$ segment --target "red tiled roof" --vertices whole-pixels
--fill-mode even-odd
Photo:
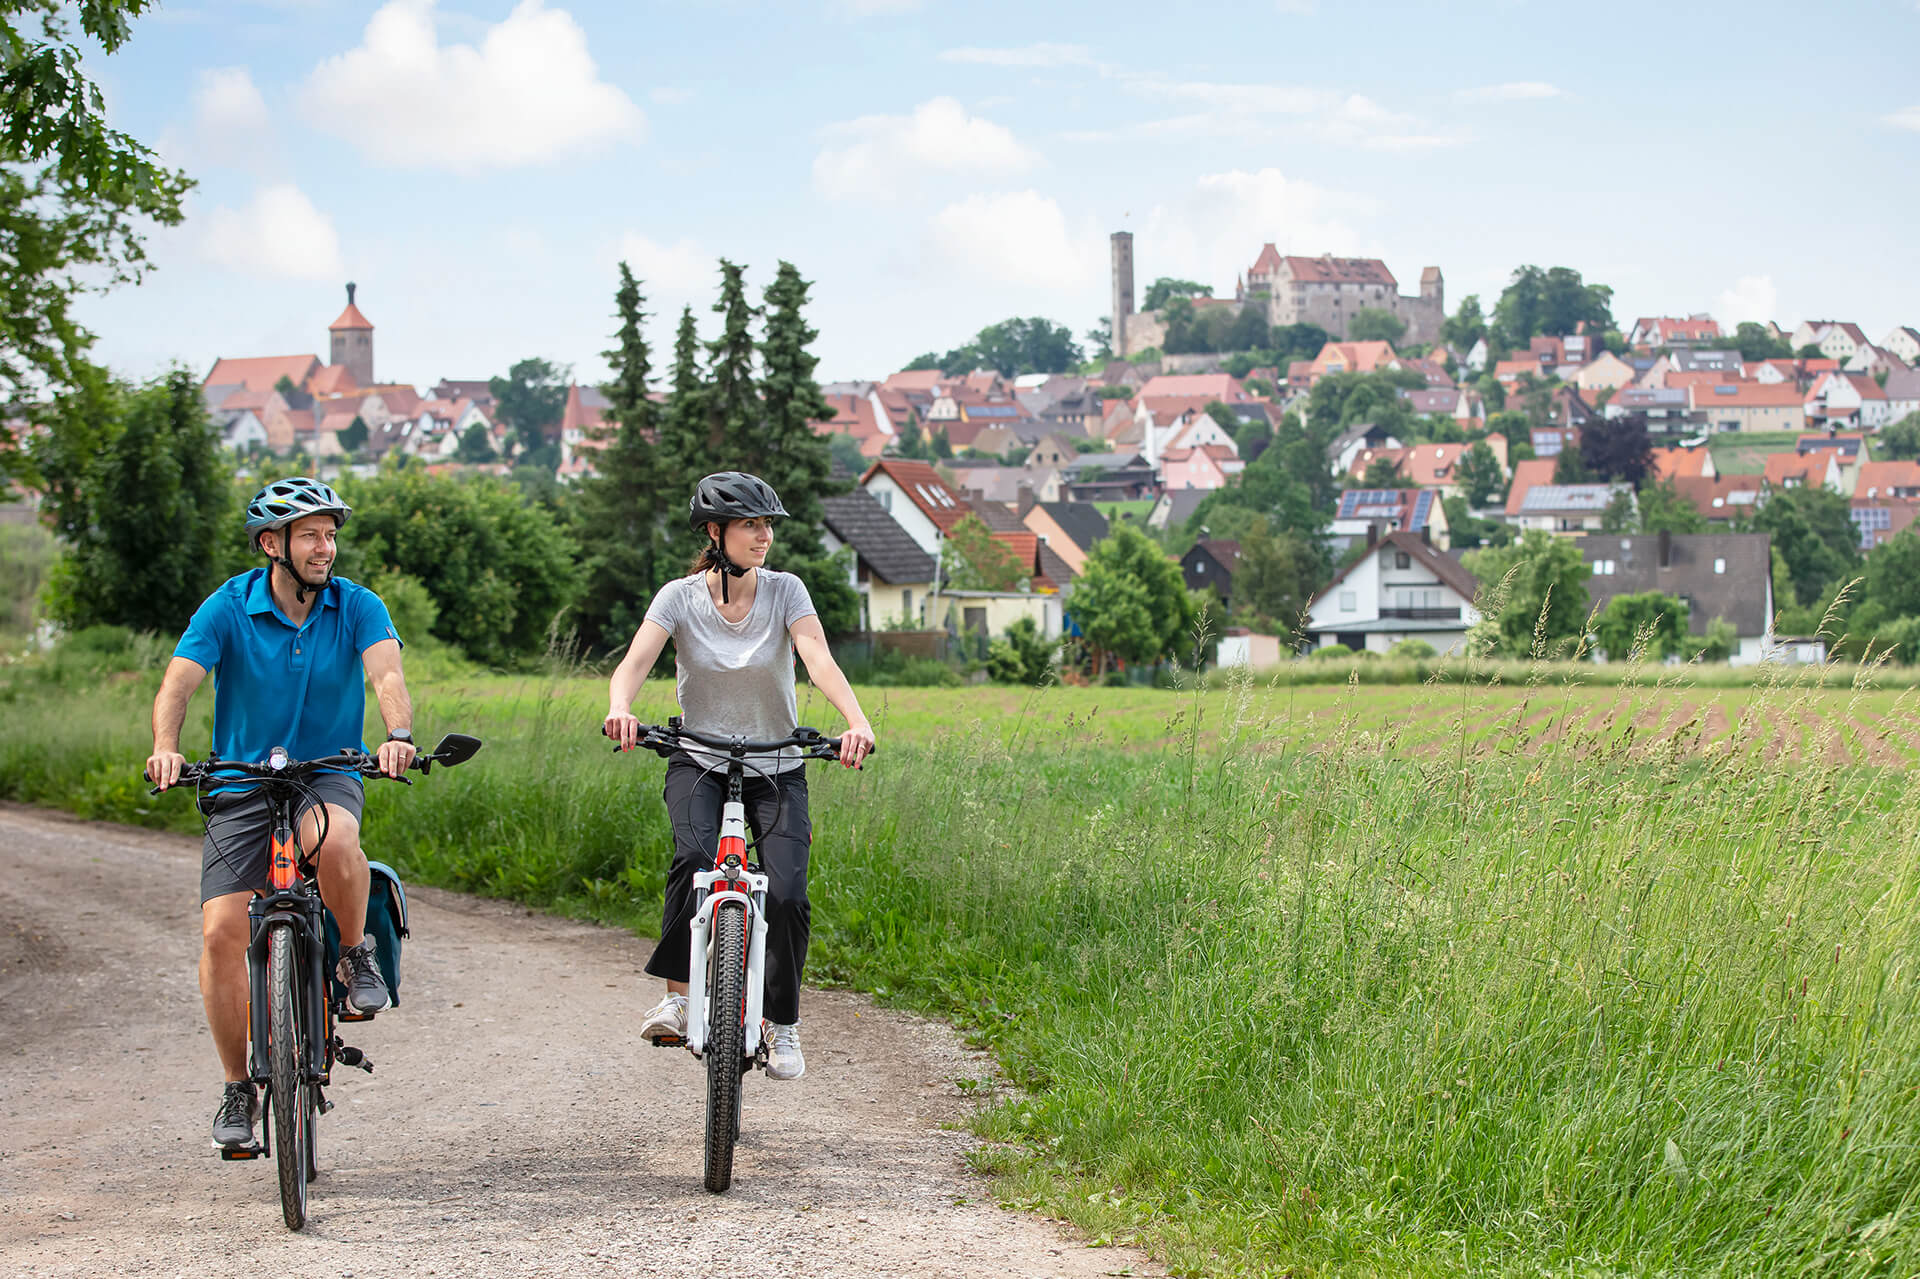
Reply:
[[[1283,259],[1290,269],[1293,281],[1303,283],[1362,283],[1397,288],[1397,281],[1381,259],[1288,256]]]
[[[1767,455],[1764,479],[1768,487],[1778,488],[1787,486],[1788,481],[1796,481],[1810,488],[1825,485],[1827,473],[1833,461],[1831,452],[1821,451],[1809,454],[1791,453],[1771,453]]]
[[[1792,383],[1725,382],[1695,383],[1687,388],[1690,408],[1709,409],[1716,407],[1792,407],[1802,404],[1802,395]]]
[[[219,407],[223,410],[261,410],[266,408],[276,392],[270,388],[263,390],[242,390],[234,392],[224,399]]]
[[[962,495],[942,480],[933,466],[925,462],[894,458],[879,458],[861,478],[860,485],[865,488],[877,474],[886,474],[942,532],[948,531],[971,511]]]
[[[938,368],[929,370],[905,370],[893,373],[884,381],[883,386],[889,389],[898,391],[919,390],[931,392],[939,388],[945,377]]]
[[[1229,403],[1245,402],[1250,399],[1238,380],[1225,373],[1179,375],[1161,374],[1150,379],[1138,391],[1139,396],[1150,398],[1178,397],[1182,398],[1203,397],[1203,401],[1216,399]]]
[[[304,389],[306,381],[322,366],[313,354],[271,357],[219,358],[203,382],[204,386],[240,385],[249,390],[271,390],[285,376],[298,388]]]
[[[1920,488],[1920,461],[1908,460],[1862,462],[1855,492],[1855,498],[1872,497],[1885,498],[1897,489]]]
[[[1517,516],[1522,508],[1527,492],[1536,485],[1552,483],[1557,461],[1553,458],[1534,458],[1520,461],[1514,467],[1506,508],[1506,512],[1510,517]]]
[[[329,331],[354,330],[371,330],[374,326],[358,309],[354,303],[350,301],[340,315],[329,327]]]
[[[1703,446],[1692,448],[1657,448],[1652,451],[1653,470],[1656,480],[1664,480],[1702,476],[1710,452]]]
[[[588,403],[579,384],[574,383],[569,386],[561,423],[562,432],[577,430],[581,432],[584,439],[590,437],[602,427],[607,405]]]
[[[328,365],[316,372],[302,389],[318,397],[328,397],[346,394],[356,390],[356,382],[350,370],[345,365]]]
[[[1672,370],[1664,375],[1666,389],[1682,389],[1697,385],[1737,384],[1748,380],[1745,376],[1733,377],[1727,371],[1709,370],[1694,370],[1690,371]]]
[[[1369,341],[1349,342],[1329,341],[1312,363],[1313,372],[1324,372],[1332,358],[1339,358],[1344,372],[1371,372],[1396,357],[1391,344],[1384,341]]]
[[[1734,493],[1758,494],[1763,488],[1763,477],[1755,475],[1721,475],[1710,478],[1698,475],[1682,475],[1671,480],[1676,492],[1706,518],[1726,520],[1743,511],[1750,514],[1754,508],[1754,503],[1736,503],[1730,500]]]
[[[1279,269],[1282,259],[1273,243],[1265,243],[1248,273],[1250,277],[1254,275],[1271,275]]]

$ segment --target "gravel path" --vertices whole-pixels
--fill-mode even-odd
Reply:
[[[716,1197],[700,1188],[701,1066],[682,1051],[653,1049],[630,1032],[657,992],[640,970],[650,944],[623,934],[444,892],[415,890],[401,1007],[345,1034],[377,1063],[374,1076],[336,1068],[305,1233],[283,1229],[271,1163],[221,1163],[207,1139],[220,1079],[196,989],[198,841],[0,805],[0,1275],[572,1276],[610,1275],[1073,1276],[1164,1273],[1133,1251],[1088,1248],[1046,1221],[997,1209],[987,1183],[964,1168],[970,1137],[952,1128],[971,1104],[952,1081],[991,1073],[947,1028],[888,1011],[847,993],[809,991],[805,1008],[809,1075],[791,1084],[750,1077],[733,1191]]]

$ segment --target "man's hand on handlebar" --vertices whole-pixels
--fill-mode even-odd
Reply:
[[[638,718],[630,712],[622,712],[610,710],[603,725],[603,733],[617,744],[622,751],[629,751],[635,748],[639,740],[641,724]]]
[[[178,783],[186,761],[184,755],[177,751],[164,751],[156,750],[149,757],[145,770],[147,778],[162,792]]]
[[[414,743],[405,741],[389,740],[377,747],[376,754],[380,773],[390,778],[400,778],[413,763],[418,752]]]

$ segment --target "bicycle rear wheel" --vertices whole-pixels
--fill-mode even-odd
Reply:
[[[705,1120],[705,1189],[718,1193],[730,1188],[735,1145],[738,1134],[743,1075],[745,1023],[746,920],[744,907],[737,901],[721,902],[715,922],[713,953],[709,968],[708,1027],[705,1055],[707,1074],[707,1102]]]
[[[299,995],[297,973],[299,960],[292,924],[282,923],[271,925],[268,952],[270,1106],[274,1128],[275,1153],[285,1225],[292,1231],[302,1230],[307,1220],[308,1138],[312,1098],[304,1076]]]

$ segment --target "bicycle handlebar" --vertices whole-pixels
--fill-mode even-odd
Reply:
[[[672,722],[667,726],[639,725],[636,747],[652,751],[665,759],[686,740],[723,753],[733,758],[742,758],[750,754],[766,754],[792,747],[802,747],[801,759],[839,760],[841,739],[824,736],[814,729],[802,726],[787,738],[772,741],[754,742],[703,733]],[[620,753],[624,748],[616,741],[613,749]],[[609,736],[603,724],[601,731],[603,736]]]
[[[351,771],[367,777],[385,777],[375,755],[352,748],[334,755],[307,760],[284,758],[281,764],[225,760],[216,757],[184,763],[178,778],[169,788],[203,781],[234,782],[252,779],[264,780],[298,781],[324,770]],[[446,735],[432,752],[418,752],[407,768],[425,775],[435,763],[450,767],[466,761],[481,747],[481,740],[460,734]],[[411,786],[411,779],[402,775],[390,779]],[[161,788],[157,785],[149,787],[149,794],[161,794]]]

